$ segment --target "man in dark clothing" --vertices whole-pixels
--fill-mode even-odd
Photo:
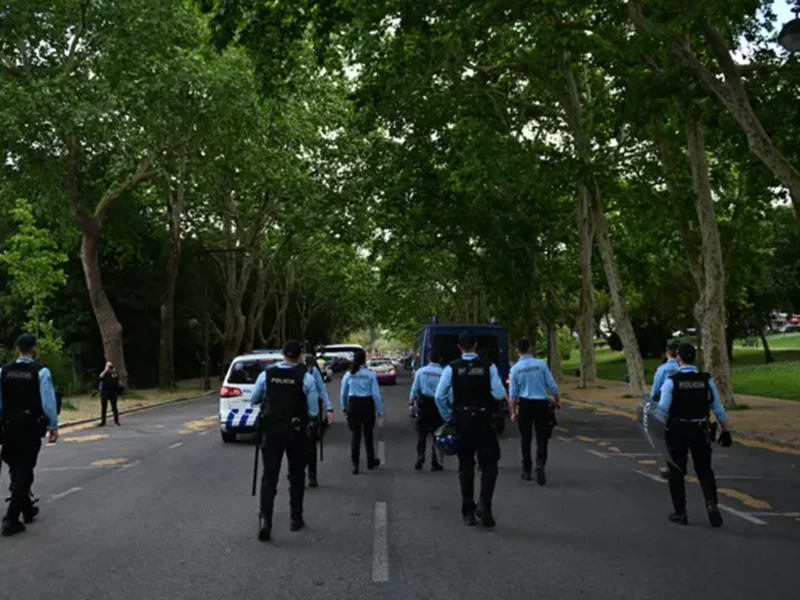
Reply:
[[[108,362],[105,369],[100,376],[101,410],[101,421],[98,426],[100,427],[105,426],[108,404],[111,404],[114,422],[118,426],[120,425],[118,407],[117,401],[122,389],[119,382],[119,376],[112,363]]]

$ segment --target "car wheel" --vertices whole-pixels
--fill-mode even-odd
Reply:
[[[222,431],[221,432],[221,436],[223,443],[232,443],[236,441],[236,434],[232,432]]]

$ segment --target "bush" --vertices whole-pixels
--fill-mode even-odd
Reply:
[[[39,361],[47,367],[51,372],[56,389],[67,395],[73,392],[72,369],[72,364],[70,358],[66,355],[62,353],[48,352],[40,352]]]
[[[569,327],[559,327],[556,332],[558,350],[563,361],[564,360],[569,360],[573,352],[577,347],[577,341],[573,338],[572,333]]]

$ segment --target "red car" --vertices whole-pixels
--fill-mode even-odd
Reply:
[[[380,384],[396,385],[397,381],[396,369],[391,361],[387,359],[376,358],[367,360],[367,368],[375,373]]]

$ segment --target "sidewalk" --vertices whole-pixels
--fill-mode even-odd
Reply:
[[[788,447],[800,450],[800,402],[743,395],[736,395],[736,400],[739,405],[748,405],[751,409],[728,411],[730,422],[735,432],[748,439],[746,445],[767,447],[771,444]],[[634,412],[641,399],[630,397],[631,391],[628,385],[620,382],[600,380],[598,388],[582,389],[578,387],[579,378],[565,376],[559,388],[566,400],[576,401],[589,407],[594,406],[598,408],[598,412],[613,412],[635,419]]]

